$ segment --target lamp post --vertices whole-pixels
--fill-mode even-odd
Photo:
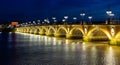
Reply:
[[[111,23],[110,22],[110,14],[112,14],[112,12],[113,11],[110,10],[106,11],[106,13],[108,17],[106,23],[107,24]]]
[[[66,25],[67,23],[68,16],[64,16],[65,22]]]
[[[41,24],[39,19],[38,21],[37,19],[37,24],[40,25]]]
[[[33,21],[33,25],[36,25],[36,23],[37,22]]]
[[[56,18],[57,17],[52,17],[52,18],[54,22],[55,25],[57,21]]]
[[[62,21],[65,25],[65,21],[67,20],[63,19]]]
[[[76,23],[77,17],[73,17],[74,23]]]
[[[115,24],[114,19],[115,14],[111,13],[113,14],[108,15],[110,16],[110,24]]]
[[[85,23],[84,20],[85,13],[81,13],[80,16],[82,17],[82,21],[81,24],[84,24]]]
[[[44,19],[45,23],[47,23],[49,26],[50,22],[49,19]]]
[[[90,16],[88,17],[89,21],[89,24],[92,24],[92,18],[94,17]]]
[[[44,19],[43,25],[44,24],[46,24],[47,20],[48,19]]]
[[[25,23],[27,27],[28,25],[27,21],[26,23]]]
[[[43,20],[42,24],[43,26],[45,22]]]

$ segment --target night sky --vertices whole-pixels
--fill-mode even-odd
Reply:
[[[43,20],[45,18],[52,18],[54,15],[57,19],[62,20],[65,15],[69,16],[70,22],[72,18],[73,17],[77,17],[79,21],[81,18],[80,14],[83,10],[86,14],[86,20],[89,15],[92,15],[93,16],[93,20],[96,21],[103,21],[105,20],[107,16],[106,14],[106,10],[112,10],[115,15],[115,18],[118,19],[120,15],[120,0],[0,0],[0,22],[8,22],[15,21],[24,22],[31,21],[36,20],[34,21],[41,19],[39,20]]]

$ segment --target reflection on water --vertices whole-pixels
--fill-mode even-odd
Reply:
[[[35,64],[38,65],[38,64],[41,65],[120,65],[120,61],[119,63],[120,57],[120,50],[119,52],[120,47],[118,46],[111,46],[106,42],[83,42],[80,40],[70,40],[63,38],[48,37],[44,36],[28,34],[18,33],[1,33],[0,36],[0,65],[35,65]]]

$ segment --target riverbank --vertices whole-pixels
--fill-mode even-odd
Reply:
[[[1,30],[0,28],[0,32],[15,32],[16,29],[14,28],[2,28]]]

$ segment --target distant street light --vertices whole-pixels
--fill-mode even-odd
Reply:
[[[68,19],[68,16],[64,16],[65,19]]]
[[[106,24],[109,24],[110,22],[110,15],[113,13],[111,12],[113,11],[109,10],[107,11],[106,12],[106,13],[108,17],[107,22],[106,20]]]
[[[106,12],[108,15],[113,13],[111,12],[113,11],[108,10],[110,11],[106,11]]]
[[[109,15],[110,17],[110,22],[111,24],[115,24],[116,22],[114,20],[115,13],[114,15],[113,13]]]
[[[28,23],[26,21],[25,25],[28,26]]]
[[[44,19],[44,22],[48,24],[50,23],[49,19]]]
[[[44,19],[45,23],[47,20],[48,19]]]
[[[41,24],[39,19],[38,21],[37,19],[37,24]]]
[[[65,20],[65,22],[63,23],[67,24],[67,22],[68,16],[64,16]]]
[[[65,21],[67,20],[64,19],[62,20],[65,25]]]
[[[44,26],[44,21],[42,23]]]
[[[90,16],[88,17],[89,21],[89,24],[92,24],[92,18],[94,17]]]
[[[52,17],[52,18],[54,22],[54,24],[57,22],[56,17]]]
[[[34,26],[36,23],[34,20],[33,22]]]
[[[75,20],[78,18],[74,17],[72,18]]]
[[[75,22],[73,23],[76,23],[77,17],[73,17],[73,19]]]
[[[52,17],[53,20],[57,19],[55,18],[57,17]]]
[[[85,13],[81,13],[80,16],[82,17],[82,21],[81,24],[84,24],[85,23],[84,20]]]
[[[112,13],[113,14],[109,14],[109,16],[114,17],[116,15]]]

